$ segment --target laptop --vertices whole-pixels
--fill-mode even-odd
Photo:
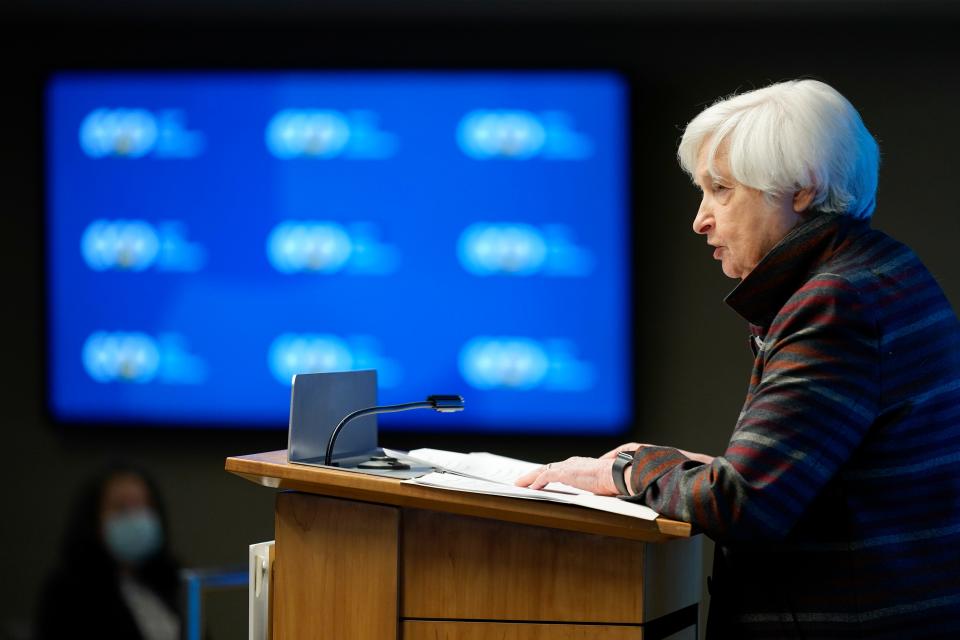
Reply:
[[[293,376],[288,437],[288,462],[298,464],[324,466],[327,445],[331,434],[342,419],[352,412],[377,406],[377,375],[375,370],[297,374]],[[430,468],[414,467],[404,470],[357,469],[357,465],[369,461],[372,457],[385,455],[378,445],[377,415],[371,415],[353,419],[343,428],[338,436],[331,460],[338,469],[392,477],[411,478],[430,472]]]

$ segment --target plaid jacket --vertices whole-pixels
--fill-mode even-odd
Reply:
[[[887,638],[960,637],[960,324],[937,283],[911,250],[861,221],[821,213],[790,232],[730,294],[726,302],[749,322],[755,362],[745,403],[726,451],[708,466],[688,459],[673,448],[651,447],[638,451],[632,476],[636,498],[666,516],[690,522],[717,542],[708,638]]]

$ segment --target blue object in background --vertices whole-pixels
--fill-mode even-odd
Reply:
[[[624,432],[632,418],[631,385],[627,92],[623,79],[613,72],[461,72],[64,73],[52,77],[47,88],[48,403],[58,421],[189,426],[286,426],[293,373],[377,368],[381,403],[406,402],[437,392],[464,395],[468,410],[455,416],[398,414],[382,419],[382,428],[530,433],[611,434]]]

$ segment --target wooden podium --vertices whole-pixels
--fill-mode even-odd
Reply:
[[[277,494],[275,522],[276,557],[272,579],[273,639],[316,638],[343,640],[478,640],[695,639],[700,597],[701,541],[685,523],[662,519],[647,521],[569,505],[453,491],[406,484],[394,479],[286,463],[286,450],[227,458],[226,470],[264,486],[285,490]]]

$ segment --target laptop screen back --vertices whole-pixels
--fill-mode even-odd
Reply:
[[[330,435],[342,419],[354,411],[375,406],[377,402],[377,373],[371,370],[345,372],[298,374],[293,377],[289,430],[288,457],[291,462],[305,462],[322,463]],[[377,447],[377,420],[375,415],[354,419],[343,429],[338,437],[333,459],[336,461],[369,453]]]

